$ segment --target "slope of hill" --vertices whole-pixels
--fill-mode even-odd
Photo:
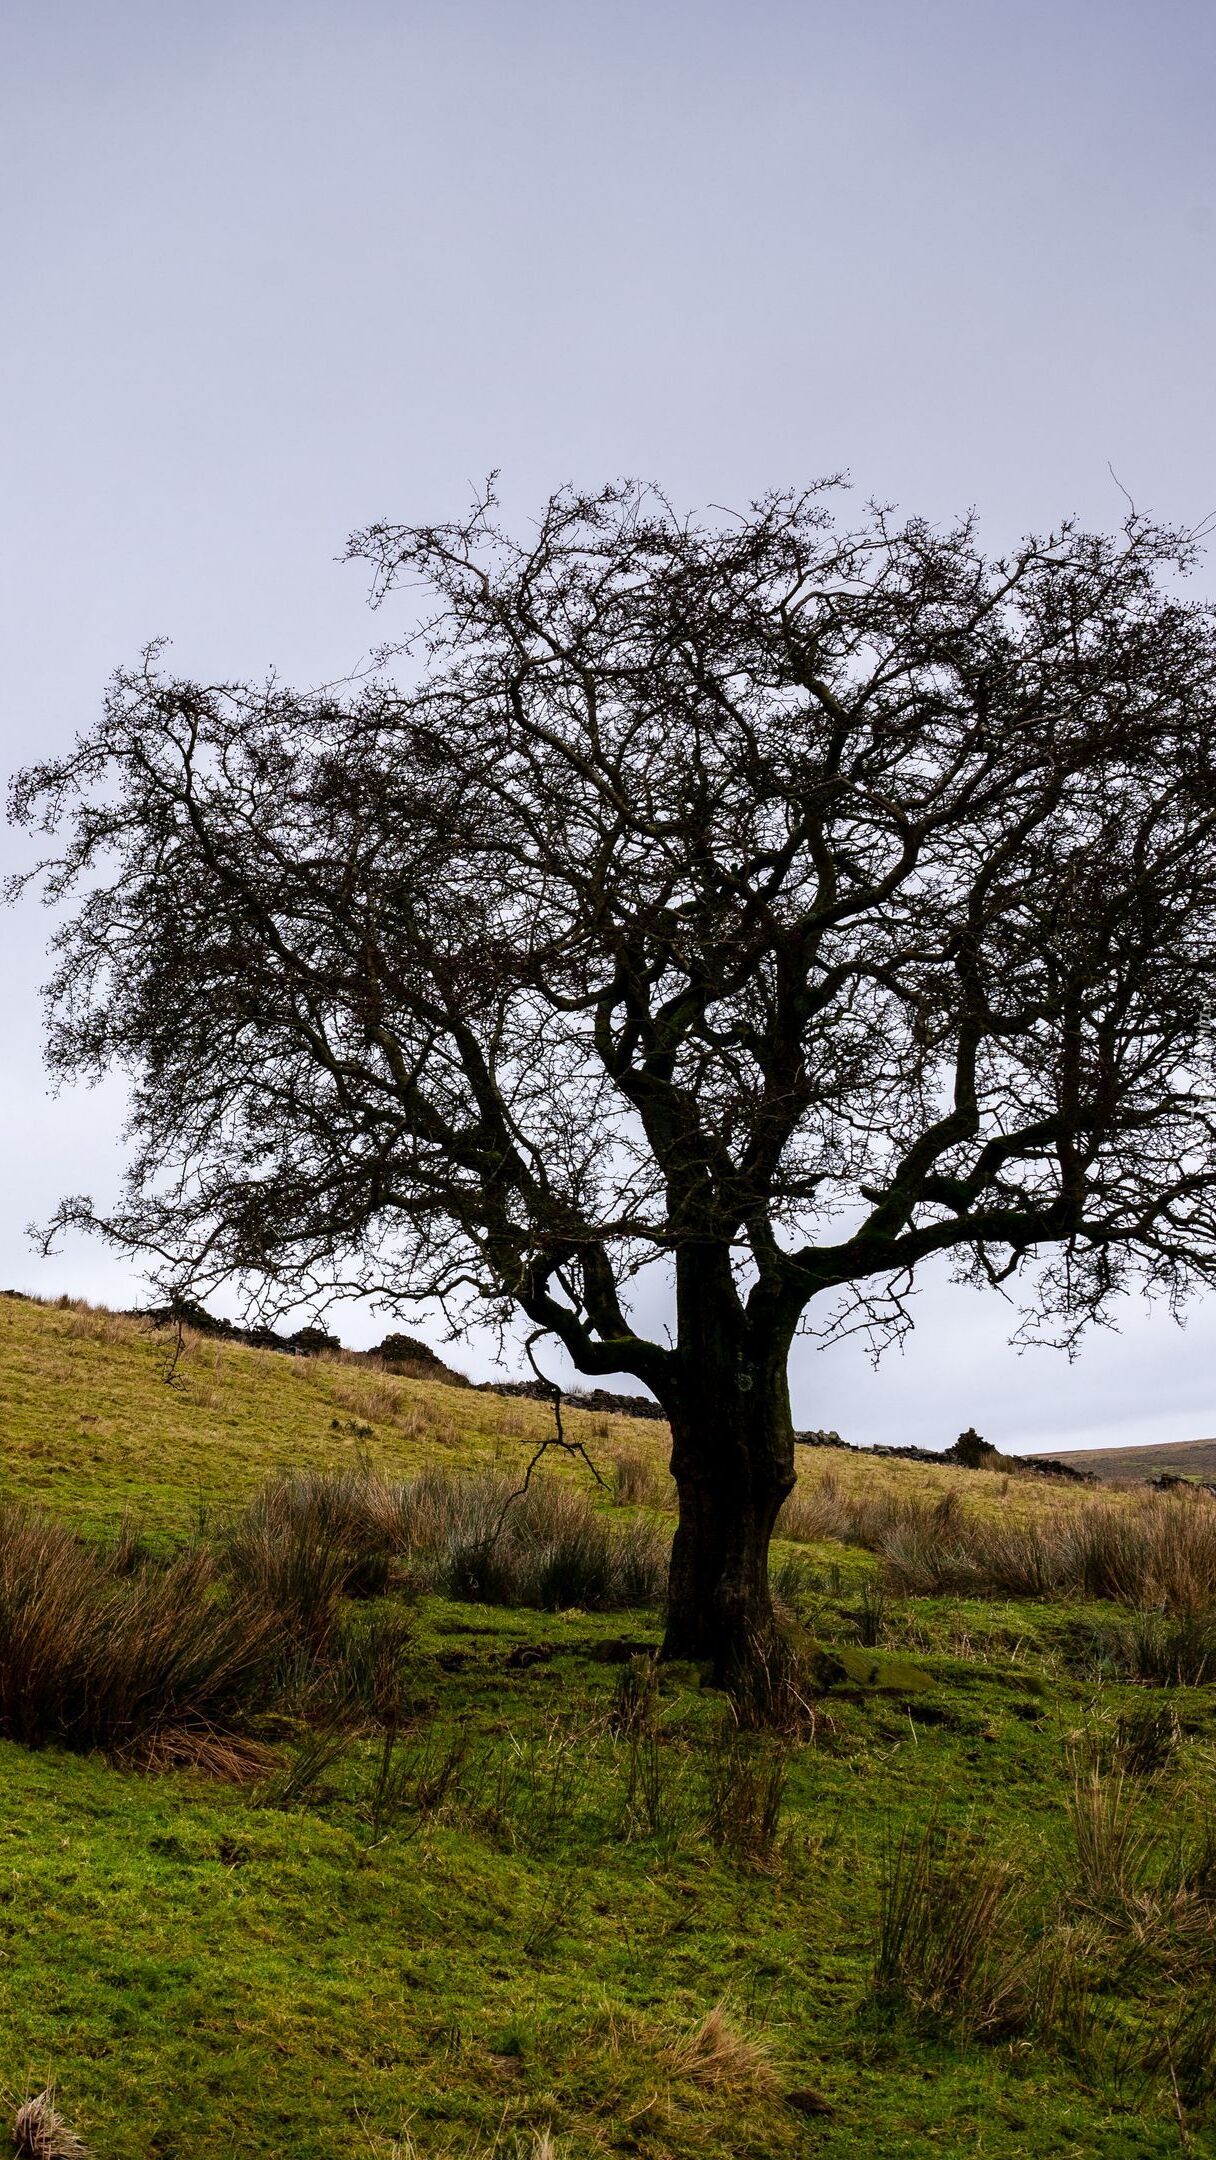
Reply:
[[[0,1297],[0,1489],[14,1497],[45,1502],[87,1523],[102,1526],[127,1507],[156,1528],[184,1528],[201,1506],[237,1501],[271,1472],[373,1458],[388,1474],[401,1474],[438,1459],[526,1461],[528,1451],[553,1428],[547,1406],[394,1373],[356,1355],[290,1357],[187,1329],[179,1357],[173,1330],[69,1300],[48,1304],[9,1294]],[[572,1410],[567,1417],[574,1436],[656,1448],[654,1426]]]
[[[572,1412],[606,1483],[569,1464],[530,1598],[485,1566],[487,1539],[445,1549],[444,1505],[495,1464],[514,1478],[549,1425],[545,1406],[378,1372],[351,1358],[302,1360],[192,1336],[172,1371],[168,1337],[86,1307],[3,1299],[0,1318],[0,1730],[38,1732],[17,1666],[51,1699],[60,1746],[0,1745],[0,2082],[11,2096],[56,2079],[61,2109],[102,2160],[768,2160],[1115,2158],[1212,2151],[1216,2045],[1205,1976],[1216,1961],[1207,1807],[1216,1743],[1203,1614],[1131,1628],[1120,1608],[1042,1591],[1053,1549],[1075,1557],[1074,1512],[1107,1508],[1124,1525],[1207,1524],[1209,1500],[1103,1495],[1029,1478],[810,1450],[775,1560],[796,1665],[772,1696],[731,1705],[692,1667],[655,1668],[656,1607],[595,1610],[593,1530],[670,1532],[663,1431],[652,1422]],[[423,1470],[430,1573],[406,1540],[293,1658],[244,1735],[260,1766],[235,1783],[125,1744],[86,1753],[53,1664],[74,1618],[54,1579],[42,1583],[41,1634],[29,1631],[31,1565],[64,1545],[22,1532],[25,1502],[70,1525],[102,1568],[102,1604],[139,1622],[119,1637],[136,1657],[168,1553],[184,1538],[202,1597],[231,1598],[214,1526],[274,1471],[356,1469],[370,1460],[390,1480]],[[563,1534],[589,1590],[573,1610],[553,1570]],[[112,1533],[122,1514],[154,1529],[149,1556]],[[1137,1855],[1134,1881],[1105,1865],[1115,1847]],[[357,1511],[368,1482],[324,1489]],[[269,1583],[279,1556],[245,1543]],[[96,1717],[96,1666],[82,1708]]]
[[[1201,1482],[1216,1481],[1216,1438],[1202,1438],[1186,1442],[1154,1444],[1125,1448],[1053,1450],[1053,1454],[1067,1465],[1093,1472],[1102,1482],[1117,1484],[1141,1483],[1163,1475],[1177,1476]]]

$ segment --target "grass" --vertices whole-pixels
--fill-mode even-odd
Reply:
[[[47,2088],[22,2102],[13,2121],[13,2144],[19,2160],[87,2160],[87,2149],[56,2107],[54,2088]]]
[[[217,1595],[212,1559],[206,1552],[184,1553],[164,1567],[144,1566],[132,1575],[120,1574],[106,1556],[91,1551],[58,1524],[10,1505],[0,1516],[0,1732],[29,1746],[56,1742],[79,1749],[104,1748],[113,1754],[172,1743],[184,1753],[192,1733],[207,1738],[265,1693],[279,1638],[273,1615],[248,1594]]]
[[[397,1376],[357,1357],[288,1358],[185,1331],[185,1347],[170,1385],[165,1383],[174,1350],[170,1333],[78,1302],[44,1305],[27,1298],[0,1297],[0,1429],[4,1434],[3,1491],[97,1527],[108,1526],[125,1503],[150,1527],[185,1530],[208,1505],[226,1507],[253,1492],[269,1473],[357,1464],[369,1451],[386,1474],[399,1477],[439,1460],[515,1467],[553,1427],[546,1405]],[[563,1414],[571,1435],[607,1464],[618,1450],[651,1464],[658,1480],[665,1461],[661,1427],[571,1408]]]
[[[551,1610],[657,1607],[662,1601],[669,1542],[649,1520],[613,1523],[595,1509],[587,1492],[543,1475],[524,1486],[516,1477],[485,1469],[461,1474],[432,1469],[396,1487],[389,1504],[396,1512],[397,1548],[409,1559],[415,1582],[467,1601]]]
[[[930,2025],[974,2038],[1007,2038],[1024,2033],[1034,2014],[1032,1953],[1015,1917],[1020,1885],[1013,1867],[964,1833],[933,1824],[916,1836],[906,1826],[887,1858],[882,1881],[880,1920],[874,1979],[875,1997],[880,2004],[905,2008]]]
[[[148,1745],[114,1745],[131,1718],[82,1726],[71,1690],[61,1719],[0,1742],[0,1946],[5,1968],[0,2059],[12,2104],[53,2085],[55,2107],[92,2151],[115,2160],[412,2160],[582,2160],[619,2151],[650,2160],[841,2160],[1159,2156],[1216,2150],[1216,1848],[1208,1824],[1216,1745],[1203,1609],[1145,1612],[1094,1590],[1092,1579],[977,1570],[985,1536],[1083,1541],[1093,1494],[931,1465],[811,1460],[778,1556],[798,1661],[773,1681],[781,1716],[738,1714],[689,1667],[657,1667],[653,1571],[622,1556],[660,1550],[672,1527],[660,1428],[589,1416],[584,1436],[607,1488],[562,1468],[512,1520],[506,1579],[470,1563],[545,1426],[545,1410],[333,1360],[301,1361],[196,1341],[168,1387],[164,1341],[113,1315],[0,1300],[6,1439],[0,1485],[25,1578],[67,1589],[58,1609],[102,1630]],[[197,1715],[173,1684],[131,1689],[157,1641],[213,1626],[241,1597],[270,1619],[274,1671]],[[971,1553],[964,1587],[903,1579],[882,1542],[913,1515],[929,1550]],[[252,1783],[176,1746],[184,1729],[238,1732],[263,1752]]]

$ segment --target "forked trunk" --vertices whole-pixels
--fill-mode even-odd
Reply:
[[[747,1669],[773,1642],[775,1629],[768,1577],[770,1539],[780,1506],[795,1482],[793,1437],[786,1373],[788,1341],[783,1332],[757,1356],[753,1330],[734,1323],[739,1310],[712,1296],[683,1300],[680,1334],[680,1382],[667,1406],[673,1437],[671,1466],[678,1490],[679,1516],[672,1552],[664,1656],[711,1661],[717,1679],[727,1681]]]

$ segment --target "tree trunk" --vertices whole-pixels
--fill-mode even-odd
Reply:
[[[729,1261],[690,1269],[683,1253],[677,1266],[678,1381],[667,1404],[673,1438],[671,1466],[678,1490],[679,1518],[672,1551],[664,1657],[711,1661],[717,1679],[729,1682],[768,1650],[776,1633],[768,1580],[769,1547],[776,1516],[796,1477],[786,1369],[790,1336],[784,1328],[761,1329],[744,1312],[729,1274]]]

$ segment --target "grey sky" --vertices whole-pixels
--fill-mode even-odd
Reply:
[[[1209,0],[853,0],[600,0],[329,0],[325,3],[10,0],[0,32],[0,172],[3,176],[3,575],[0,596],[0,739],[7,768],[88,722],[110,669],[163,632],[185,672],[320,680],[344,673],[388,626],[367,617],[360,571],[334,564],[347,530],[376,518],[447,515],[497,466],[508,513],[524,518],[556,483],[642,473],[689,507],[848,467],[857,488],[939,518],[976,504],[993,545],[1069,511],[1109,526],[1124,509],[1107,463],[1141,504],[1188,524],[1216,509],[1212,390],[1216,357],[1216,9]],[[1070,1368],[1049,1352],[1013,1355],[998,1305],[930,1282],[916,1345],[872,1373],[856,1348],[795,1353],[796,1414],[858,1438],[945,1441],[970,1422],[1006,1445],[1184,1437],[1216,1429],[1216,1309],[1196,1308],[1186,1334],[1137,1308]],[[66,1189],[113,1190],[120,1090],[47,1101],[38,1055],[45,919],[29,907],[4,923],[0,1283],[134,1301],[136,1278],[95,1248],[37,1261],[22,1230]],[[342,1332],[366,1341],[384,1324],[354,1313]]]

